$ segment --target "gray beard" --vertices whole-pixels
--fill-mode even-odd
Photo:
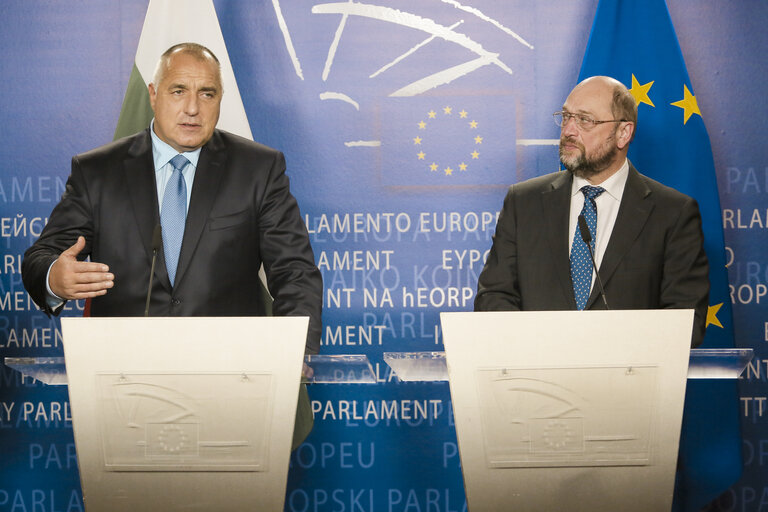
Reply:
[[[612,145],[608,151],[598,155],[594,158],[589,159],[582,155],[577,158],[575,162],[566,162],[561,148],[559,154],[560,160],[564,167],[575,176],[587,179],[600,173],[606,169],[615,158],[619,149]]]

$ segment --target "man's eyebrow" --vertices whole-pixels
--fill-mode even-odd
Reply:
[[[593,117],[596,115],[590,111],[584,110],[583,109],[575,111],[572,111],[563,106],[562,109],[565,112],[576,114],[587,115]]]
[[[219,92],[219,88],[215,86],[204,86],[199,89],[200,92],[208,92],[217,93]]]

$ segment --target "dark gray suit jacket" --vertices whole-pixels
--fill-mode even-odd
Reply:
[[[704,250],[699,209],[695,200],[642,175],[630,164],[629,174],[614,227],[599,269],[610,309],[694,308],[695,314],[692,344],[697,346],[703,339],[708,302],[709,287],[707,258]],[[575,310],[576,306],[570,274],[568,228],[572,175],[568,172],[558,172],[510,186],[499,218],[492,248],[479,279],[475,311],[544,310]],[[599,296],[599,286],[595,283],[585,309],[604,309]]]
[[[258,268],[264,263],[270,291],[274,298],[273,313],[278,316],[310,316],[307,350],[310,354],[318,352],[321,326],[322,281],[297,204],[290,192],[283,153],[217,129],[201,150],[192,191],[175,284],[171,286],[161,250],[155,267],[150,316],[251,316],[265,314],[265,303],[259,289]],[[92,301],[92,316],[139,316],[143,314],[151,263],[153,230],[160,221],[150,134],[148,130],[74,157],[65,192],[37,242],[26,252],[22,269],[24,284],[34,301],[47,312],[45,279],[50,264],[82,234],[86,239],[86,249],[79,255],[108,265],[115,276],[114,288]]]

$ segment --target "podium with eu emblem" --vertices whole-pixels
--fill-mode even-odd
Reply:
[[[506,510],[525,511],[556,510],[584,511],[603,510],[642,511],[671,509],[678,448],[689,363],[693,310],[652,310],[644,311],[602,311],[441,313],[445,352],[468,507],[473,512]],[[723,360],[723,354],[695,359],[705,377],[724,377],[732,371],[712,361]],[[742,358],[730,378],[737,376],[749,360]]]
[[[65,318],[61,320],[67,376],[83,496],[87,511],[248,510],[258,504],[262,510],[282,510],[308,321],[306,317],[282,318]]]

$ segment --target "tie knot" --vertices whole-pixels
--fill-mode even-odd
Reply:
[[[174,169],[177,170],[182,171],[189,162],[187,158],[180,154],[178,154],[170,160],[170,162]]]
[[[581,190],[585,197],[590,200],[593,200],[605,191],[605,189],[601,187],[597,187],[586,185],[581,188]]]

